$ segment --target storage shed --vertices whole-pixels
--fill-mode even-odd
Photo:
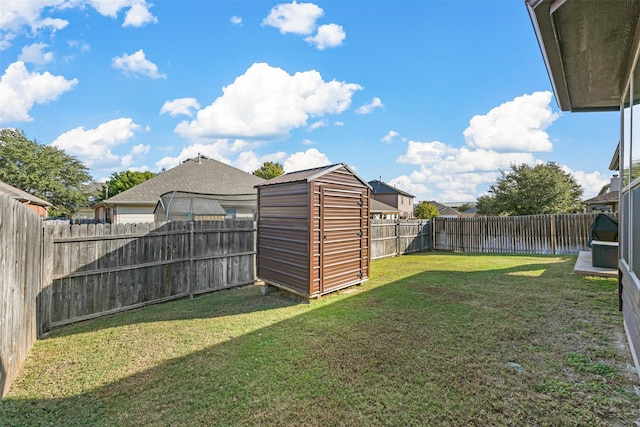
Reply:
[[[363,282],[369,278],[370,254],[370,186],[345,164],[336,164],[284,174],[256,186],[258,193],[257,222],[257,276],[267,283],[307,297],[315,297]]]

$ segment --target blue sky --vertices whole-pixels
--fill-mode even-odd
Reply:
[[[619,136],[619,116],[615,113],[560,113],[523,0],[376,1],[342,0],[305,2],[192,0],[2,0],[0,15],[0,126],[22,129],[29,139],[56,146],[84,161],[96,181],[126,169],[159,171],[201,153],[250,172],[266,161],[281,162],[286,172],[335,163],[347,163],[365,180],[380,179],[415,195],[418,200],[474,201],[513,163],[557,162],[583,185],[585,198],[594,196],[613,174],[607,169]]]

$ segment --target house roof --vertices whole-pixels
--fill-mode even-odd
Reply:
[[[368,183],[372,188],[372,194],[400,194],[411,198],[416,197],[409,193],[390,185],[383,182],[379,180],[373,180]]]
[[[565,111],[619,111],[621,98],[626,87],[626,71],[631,62],[632,46],[640,14],[640,0],[563,0],[526,0],[527,7],[554,91],[560,108]],[[640,88],[636,88],[634,98],[638,100]]]
[[[162,194],[175,191],[216,195],[255,195],[256,191],[254,187],[266,180],[215,160],[200,156],[184,161],[183,163],[104,201],[100,204],[146,204],[155,205]]]
[[[361,178],[350,168],[345,164],[339,163],[330,165],[287,173],[263,182],[256,185],[256,187],[261,187],[271,185],[304,181],[308,182],[312,181],[338,169],[343,168],[356,177],[356,178],[368,188],[369,184]]]
[[[375,199],[371,198],[370,201],[370,212],[373,213],[399,213],[402,212],[398,209],[394,207],[387,204],[381,202]]]
[[[6,194],[11,198],[19,201],[24,203],[25,202],[31,204],[50,207],[54,205],[46,201],[19,189],[1,181],[0,182],[0,192]]]
[[[609,191],[611,192],[604,193],[583,201],[583,203],[588,204],[610,204],[619,202],[619,191]]]
[[[433,204],[438,210],[441,216],[460,216],[460,212],[455,209],[441,203],[435,201],[431,201],[427,203],[429,203]]]

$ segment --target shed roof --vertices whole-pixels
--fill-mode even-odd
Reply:
[[[216,160],[199,156],[192,159],[188,159],[178,166],[162,173],[149,180],[135,186],[104,201],[110,204],[128,204],[135,203],[155,205],[162,194],[174,191],[220,195],[256,195],[255,186],[265,180]]]
[[[409,197],[415,197],[415,196],[407,192],[385,183],[379,180],[373,180],[368,182],[372,189],[372,194],[400,194]]]
[[[50,207],[53,206],[51,203],[44,200],[33,195],[10,185],[1,181],[0,182],[0,192],[6,194],[11,198],[17,200],[21,202],[26,202],[37,205]]]
[[[353,170],[343,163],[339,163],[330,165],[287,173],[263,182],[256,185],[256,187],[260,187],[279,184],[298,182],[303,181],[310,182],[327,174],[341,168],[344,168],[353,175],[366,186],[370,187],[368,183],[357,175]]]

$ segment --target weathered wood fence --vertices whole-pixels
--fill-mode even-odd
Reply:
[[[435,218],[433,222],[434,244],[434,250],[454,251],[474,253],[512,253],[535,254],[575,254],[589,249],[591,227],[598,214],[568,214],[564,215],[540,215],[509,217],[440,218]]]
[[[58,225],[45,228],[45,238],[51,240],[53,261],[52,284],[44,292],[43,298],[46,304],[44,330],[73,322],[211,291],[255,283],[255,228],[252,220],[227,220],[223,221],[175,222],[163,223]]]
[[[11,383],[17,375],[30,349],[38,336],[39,303],[40,294],[45,285],[47,264],[44,260],[42,222],[38,215],[4,195],[0,193],[0,398],[7,392]]]
[[[371,221],[371,260],[401,255],[411,253],[432,250],[431,221],[425,220],[382,220],[376,219]]]

